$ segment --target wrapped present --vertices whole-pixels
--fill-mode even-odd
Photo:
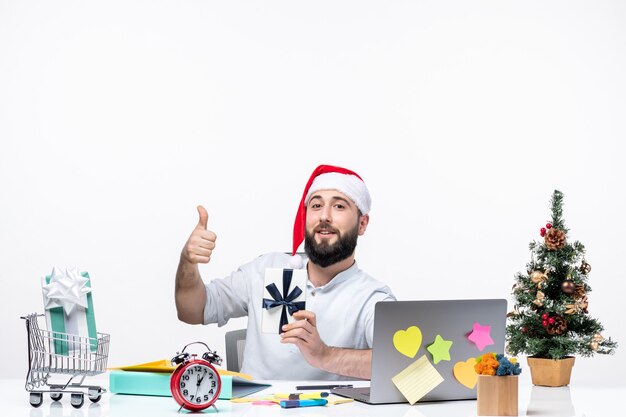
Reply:
[[[265,333],[271,333],[278,334],[282,333],[282,326],[295,320],[292,316],[295,312],[305,309],[306,287],[308,277],[305,269],[291,269],[267,268],[265,272],[264,283],[265,287],[262,303],[262,331]]]
[[[50,348],[55,354],[68,355],[87,354],[89,350],[94,353],[97,349],[97,337],[90,278],[87,272],[81,272],[76,268],[62,270],[54,266],[51,274],[42,278],[42,288],[46,319],[48,330],[52,332],[52,338],[53,342]]]

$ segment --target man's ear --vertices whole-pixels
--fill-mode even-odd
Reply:
[[[367,228],[369,221],[369,215],[361,215],[359,219],[359,226],[358,235],[360,236],[364,234]]]

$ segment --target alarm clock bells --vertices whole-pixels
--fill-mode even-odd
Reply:
[[[192,411],[199,411],[207,408],[213,405],[218,398],[221,388],[221,380],[218,372],[212,364],[220,365],[222,361],[215,351],[211,351],[209,347],[203,342],[194,342],[185,346],[182,351],[172,358],[171,363],[177,367],[172,374],[170,384],[170,388],[174,399],[180,406],[179,411],[183,408]],[[194,354],[185,353],[185,349],[189,346],[195,344],[200,344],[205,346],[207,350],[200,359]]]

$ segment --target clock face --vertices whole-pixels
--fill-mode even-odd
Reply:
[[[220,390],[219,383],[219,377],[213,368],[201,363],[191,363],[182,370],[178,384],[178,390],[184,402],[195,407],[208,407],[216,400]]]

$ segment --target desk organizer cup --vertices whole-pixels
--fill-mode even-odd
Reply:
[[[518,376],[515,375],[503,376],[479,375],[477,387],[477,416],[518,416]]]
[[[477,400],[477,416],[518,416],[518,376],[522,371],[516,359],[507,359],[503,354],[487,353],[478,358],[474,370],[478,373]]]

